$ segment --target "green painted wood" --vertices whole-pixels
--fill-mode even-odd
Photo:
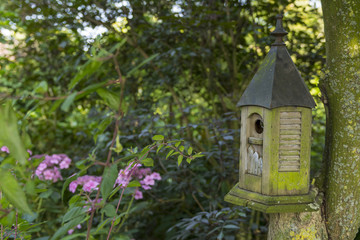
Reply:
[[[225,197],[225,201],[238,205],[248,207],[252,209],[268,213],[296,212],[308,212],[315,211],[319,210],[319,206],[315,201],[317,193],[317,189],[312,189],[309,193],[304,195],[282,196],[269,196],[257,193],[251,192],[241,189],[236,185]]]
[[[278,179],[278,194],[281,195],[306,194],[309,190],[309,172],[310,152],[311,130],[311,109],[299,107],[284,107],[277,110],[283,112],[301,112],[301,125],[298,125],[302,128],[300,130],[301,132],[300,145],[280,145],[280,149],[286,149],[286,147],[295,151],[298,150],[300,151],[300,168],[291,167],[289,168],[283,167],[279,168]]]
[[[261,192],[261,188],[262,178],[261,176],[251,175],[253,174],[247,174],[246,172],[244,179],[245,183],[244,181],[245,188],[251,191],[258,192],[260,193]]]
[[[268,160],[270,165],[269,174],[270,175],[269,180],[269,195],[278,195],[278,171],[279,165],[278,167],[279,151],[279,146],[280,136],[279,138],[280,127],[279,120],[280,122],[279,108],[278,108],[271,110],[271,119],[270,117],[271,125],[271,132],[269,137],[270,153],[270,159]]]
[[[272,111],[267,109],[264,109],[264,122],[263,153],[263,163],[262,184],[262,188],[261,193],[266,195],[270,195],[270,174],[271,160],[270,162],[271,157],[272,145],[271,147],[272,131]]]

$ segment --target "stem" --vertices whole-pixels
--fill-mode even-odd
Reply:
[[[14,239],[16,240],[17,236],[18,222],[18,212],[16,209],[16,219],[15,230]]]
[[[117,229],[116,231],[119,231],[127,218],[129,212],[133,202],[135,195],[135,193],[138,189],[138,187],[137,187],[132,197],[127,209],[124,217],[121,223]]]
[[[123,114],[122,109],[122,104],[124,89],[125,81],[126,81],[122,76],[121,72],[120,71],[119,65],[116,59],[117,56],[119,52],[117,49],[117,53],[113,56],[116,72],[118,73],[119,80],[121,84],[121,87],[120,102],[119,106],[115,123],[115,129],[114,129],[112,141],[109,150],[106,162],[106,166],[108,166],[109,165],[112,154],[112,149],[115,143],[116,137],[118,133],[119,122],[120,120],[120,115],[122,118]],[[98,200],[100,195],[100,187],[99,187],[94,201],[92,204],[92,208],[90,218],[88,223],[87,234],[86,240],[90,239],[90,233],[94,216],[95,212],[95,204]],[[101,186],[103,179],[101,179],[99,186]]]

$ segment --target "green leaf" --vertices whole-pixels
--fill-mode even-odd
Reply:
[[[179,149],[182,153],[184,150],[184,146],[180,146]]]
[[[183,155],[179,155],[178,158],[178,165],[179,167],[183,159]]]
[[[177,141],[179,142],[176,142],[175,146],[176,148],[180,145],[182,141]]]
[[[194,148],[190,147],[188,149],[188,155],[191,155],[193,150],[193,149]]]
[[[106,167],[104,172],[103,174],[103,178],[100,189],[101,191],[102,197],[105,201],[113,189],[114,187],[115,182],[118,175],[117,167],[115,164],[108,167]]]
[[[72,208],[67,211],[63,218],[62,224],[66,223],[66,222],[70,221],[75,218],[85,214],[87,212],[87,208],[82,206],[77,206]]]
[[[119,94],[117,94],[104,88],[99,88],[101,89],[97,89],[96,91],[100,97],[104,100],[105,104],[111,108],[112,109],[116,111],[119,109],[120,101],[120,99]]]
[[[27,163],[28,154],[21,139],[19,134],[16,115],[12,108],[10,100],[4,104],[0,104],[0,142],[9,148],[10,154],[18,162],[23,165]]]
[[[25,189],[25,190],[27,194],[32,196],[36,195],[35,190],[35,185],[34,181],[30,180],[28,180],[27,182],[26,180]]]
[[[133,74],[140,68],[144,65],[152,60],[160,54],[155,54],[146,59],[141,63],[135,67],[127,73],[126,78],[130,77]]]
[[[74,101],[77,94],[77,92],[74,92],[68,96],[62,104],[61,106],[61,110],[66,111],[64,112],[68,112],[69,109],[71,105]]]
[[[56,100],[51,107],[49,111],[50,114],[57,110],[57,109],[64,101],[64,99],[58,99],[60,100]]]
[[[191,158],[187,158],[186,161],[190,164],[192,160]]]
[[[135,180],[134,180],[130,182],[129,183],[127,187],[140,187],[141,185],[139,181]]]
[[[147,159],[143,159],[141,162],[144,166],[149,167],[150,167],[154,166],[154,162],[153,159],[149,158],[145,158]]]
[[[152,137],[152,140],[156,141],[160,141],[164,140],[164,136],[162,135],[156,135]]]
[[[119,134],[116,139],[116,148],[114,150],[118,155],[121,151],[122,153],[123,148],[122,144],[120,142],[119,137],[120,139]]]
[[[67,234],[67,231],[75,227],[79,224],[80,224],[85,221],[89,219],[91,217],[89,216],[88,216],[84,218],[82,215],[71,220],[64,225],[58,229],[52,237],[51,240],[53,240],[60,239],[63,235]]]
[[[169,151],[166,157],[166,161],[170,155],[171,157],[171,155],[174,151],[175,150],[170,150],[172,151]]]
[[[70,89],[71,89],[79,82],[86,77],[91,75],[97,71],[98,69],[102,64],[102,62],[100,61],[95,61],[96,57],[93,59],[91,59],[87,61],[84,65],[80,67],[80,69],[73,79],[71,81],[68,87]]]
[[[98,233],[108,222],[112,220],[111,218],[108,218],[102,222],[98,225],[98,227],[95,232],[94,235]]]
[[[26,213],[28,213],[32,214],[32,213],[27,203],[25,194],[17,182],[14,176],[9,172],[1,169],[0,172],[0,189],[4,195],[6,199],[18,209]]]
[[[107,127],[111,124],[112,120],[112,118],[108,117],[106,117],[98,126],[96,133],[95,133],[93,138],[95,143],[96,143],[98,136],[104,132]]]
[[[157,149],[156,153],[158,154],[159,151],[163,148],[164,144],[160,144]]]
[[[107,217],[112,217],[116,216],[116,211],[115,207],[111,204],[107,204],[103,207],[105,208],[102,208],[101,212],[104,212]]]

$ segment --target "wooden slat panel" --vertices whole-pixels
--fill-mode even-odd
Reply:
[[[300,140],[301,138],[302,137],[298,134],[294,135],[280,135],[280,140],[296,140],[296,139]]]
[[[300,150],[301,148],[301,146],[299,145],[281,145],[279,146],[280,152],[281,155],[281,150]]]
[[[278,172],[296,172],[300,171],[300,161],[301,139],[301,112],[290,111],[286,112],[280,112],[280,131],[279,154],[279,167]]]
[[[282,161],[278,162],[280,163],[280,166],[300,166],[300,162],[299,160],[296,160],[292,161]]]
[[[301,119],[299,118],[294,118],[284,119],[285,118],[281,119],[281,123],[282,125],[293,124],[301,124]]]
[[[280,155],[279,159],[282,160],[300,160],[300,156],[299,155],[289,156]]]
[[[279,157],[284,156],[300,156],[300,151],[298,150],[282,150],[279,155],[281,156]]]
[[[291,124],[285,125],[287,124],[281,124],[280,122],[280,127],[281,131],[283,129],[287,129],[287,130],[289,129],[294,130],[299,129],[299,130],[301,129],[301,125],[299,124]]]
[[[298,140],[280,140],[280,145],[295,145],[293,144],[297,145],[300,145],[301,143],[300,139]]]
[[[296,118],[301,118],[301,112],[293,111],[295,112],[280,112],[280,119]]]
[[[300,170],[300,166],[279,166],[279,172],[296,172]]]
[[[301,133],[301,129],[291,130],[293,129],[281,129],[280,132],[280,136],[283,135],[300,135]]]

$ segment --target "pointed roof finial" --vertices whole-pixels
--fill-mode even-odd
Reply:
[[[282,23],[283,14],[279,14],[275,17],[277,18],[276,27],[274,31],[270,33],[272,35],[276,37],[275,42],[271,45],[274,46],[278,46],[285,45],[284,40],[283,42],[283,37],[287,35],[288,34],[284,29]]]

